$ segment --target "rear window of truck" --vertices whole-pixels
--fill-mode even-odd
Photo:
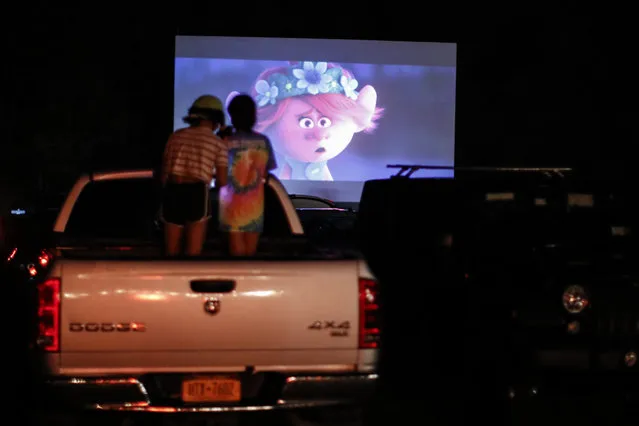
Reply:
[[[120,180],[98,181],[89,183],[80,194],[72,210],[64,233],[65,237],[75,239],[114,239],[150,241],[161,238],[161,225],[160,216],[161,210],[162,188],[159,182],[153,179],[122,179]],[[290,236],[291,232],[285,212],[274,190],[267,185],[265,192],[265,219],[264,236],[283,237]],[[219,238],[218,219],[217,189],[211,189],[212,216],[208,228],[208,239]]]

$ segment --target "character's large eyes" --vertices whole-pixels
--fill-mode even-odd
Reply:
[[[318,121],[317,123],[319,127],[324,128],[330,127],[332,124],[331,120],[327,117],[321,117]]]
[[[313,120],[307,117],[304,117],[300,118],[298,123],[300,127],[306,129],[310,129],[314,127],[314,123]]]

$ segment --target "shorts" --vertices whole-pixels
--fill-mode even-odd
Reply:
[[[178,225],[184,225],[188,223],[200,221],[209,217],[210,213],[209,186],[205,182],[189,183],[176,183],[168,182],[164,189],[162,207],[162,219],[168,223]]]

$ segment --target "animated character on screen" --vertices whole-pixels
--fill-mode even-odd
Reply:
[[[358,82],[352,73],[339,65],[325,62],[290,62],[290,66],[267,69],[260,74],[250,92],[258,105],[258,121],[255,130],[268,136],[280,159],[279,179],[332,181],[333,177],[326,162],[342,153],[350,143],[355,133],[363,132],[370,133],[375,129],[377,120],[384,109],[377,108],[377,94],[374,88],[368,84],[357,92]],[[227,105],[237,93],[232,91],[227,100]]]

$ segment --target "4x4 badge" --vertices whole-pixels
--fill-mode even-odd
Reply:
[[[308,330],[328,330],[331,337],[345,337],[349,335],[350,323],[349,321],[341,321],[343,322],[328,320],[323,321],[317,320],[308,326]]]

